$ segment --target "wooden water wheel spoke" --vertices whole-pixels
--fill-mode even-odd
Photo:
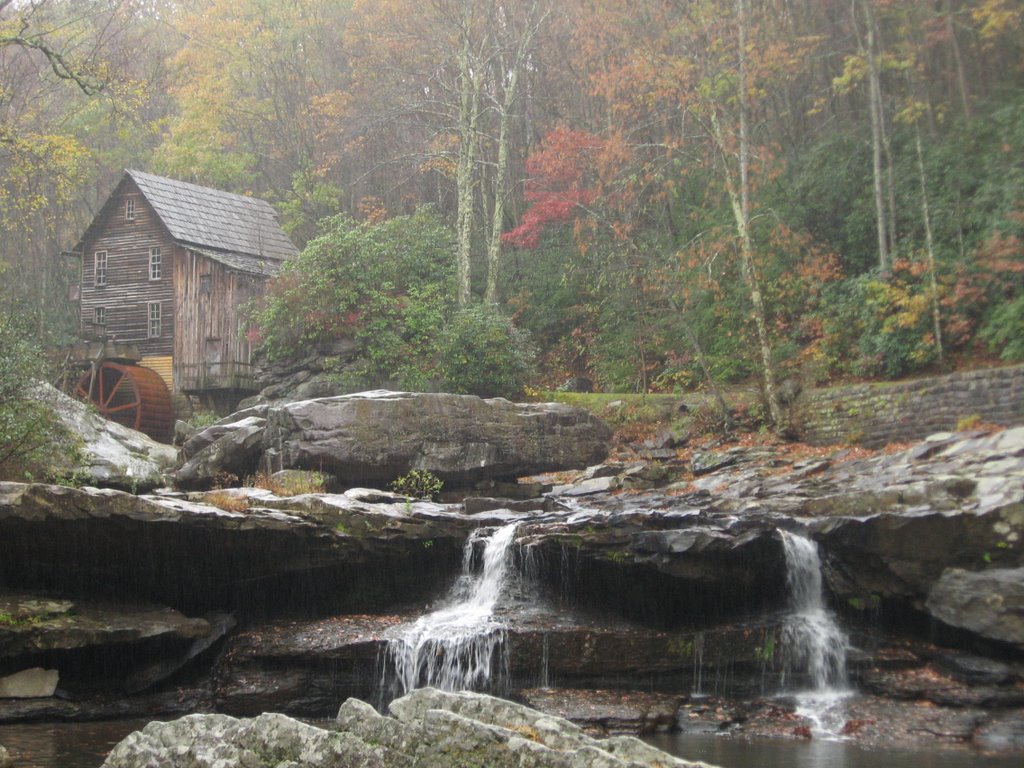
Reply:
[[[109,393],[104,399],[102,405],[108,408],[112,407],[111,405],[119,395],[123,395],[124,391],[121,389],[121,385],[125,378],[121,377],[111,386],[107,386],[107,382],[101,378],[99,390],[101,394],[105,392]]]
[[[110,407],[106,409],[105,413],[110,414],[137,408],[139,407],[139,403],[136,401],[113,407]]]
[[[141,431],[155,439],[166,441],[171,437],[173,425],[173,409],[169,392],[161,377],[155,371],[141,366],[124,364],[104,359],[91,371],[84,374],[76,384],[75,393],[79,398],[90,400],[102,415],[125,426]]]

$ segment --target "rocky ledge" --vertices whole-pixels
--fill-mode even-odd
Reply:
[[[140,692],[152,696],[177,690],[194,706],[242,715],[270,710],[322,717],[348,696],[385,701],[377,660],[393,625],[413,621],[441,599],[458,576],[465,543],[472,530],[517,522],[511,562],[517,583],[494,614],[506,633],[507,679],[494,689],[547,706],[538,686],[579,691],[568,710],[597,727],[648,727],[651,718],[627,716],[612,694],[644,690],[668,697],[650,705],[661,723],[678,703],[676,726],[705,717],[699,695],[721,696],[724,728],[745,728],[762,721],[777,734],[800,735],[808,727],[779,693],[787,661],[781,619],[789,607],[783,530],[816,540],[826,599],[851,636],[850,680],[872,706],[857,704],[850,721],[859,738],[888,738],[886,707],[943,714],[927,728],[985,745],[1024,747],[1024,651],[1020,621],[1024,611],[1024,427],[996,432],[939,435],[911,447],[874,454],[845,450],[792,457],[784,445],[723,448],[692,456],[674,451],[660,462],[606,464],[559,478],[557,488],[528,503],[478,497],[451,504],[422,503],[373,489],[280,498],[264,490],[242,489],[137,497],[116,491],[13,484],[0,485],[0,588],[78,602],[158,603],[212,624],[209,611],[235,615],[241,625],[175,674]],[[167,702],[126,695],[121,676],[112,682],[102,712],[181,713]],[[23,649],[3,659],[4,674],[54,668],[70,683],[75,664],[52,663]],[[163,644],[131,656],[140,670],[163,659]],[[180,636],[166,655],[179,659],[200,639]],[[98,716],[94,698],[69,716]],[[113,643],[103,659],[126,658]],[[25,719],[23,714],[0,709],[0,718]]]
[[[460,559],[463,540],[481,521],[468,518],[452,508],[377,491],[353,489],[345,493],[286,497],[253,488],[202,493],[137,496],[117,491],[35,484],[0,483],[0,584],[4,591],[54,592],[76,598],[161,603],[192,614],[216,610],[235,612],[245,617],[299,613],[347,612],[421,599],[441,589]]]
[[[174,704],[174,697],[158,696],[143,705],[139,697],[127,708],[122,700],[151,690],[199,659],[209,664],[210,649],[236,625],[233,616],[213,612],[202,618],[190,618],[171,608],[154,605],[51,599],[30,594],[6,593],[0,596],[0,719],[8,721],[116,717],[151,707],[157,711],[185,711],[195,702],[191,699]],[[83,707],[82,701],[93,702]]]
[[[354,698],[344,702],[331,728],[317,728],[278,714],[265,714],[247,721],[223,715],[194,715],[169,723],[153,723],[130,735],[112,750],[103,768],[147,768],[156,764],[168,768],[217,768],[231,764],[253,768],[313,768],[344,765],[350,768],[411,768],[431,766],[509,768],[532,766],[539,768],[701,768],[707,764],[688,762],[671,756],[632,737],[592,738],[568,721],[486,695],[469,693],[446,693],[433,689],[421,689],[391,703],[390,716],[379,715],[372,707]]]
[[[604,607],[644,623],[671,627],[779,607],[785,602],[785,567],[779,530],[798,531],[818,542],[827,589],[838,611],[846,618],[958,642],[963,640],[1024,656],[1021,638],[1024,602],[1024,426],[991,433],[938,434],[900,451],[863,456],[849,450],[794,460],[769,447],[742,447],[694,456],[690,467],[669,462],[668,472],[684,478],[659,489],[638,482],[636,467],[628,464],[585,473],[560,489],[560,498],[573,511],[556,522],[529,520],[520,530],[519,541],[534,549],[540,578],[583,607]],[[718,468],[707,474],[696,470],[710,463]],[[599,493],[592,490],[597,479],[605,486]]]

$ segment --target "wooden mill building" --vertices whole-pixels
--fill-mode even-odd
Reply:
[[[253,390],[250,344],[246,337],[242,308],[246,302],[262,293],[266,280],[277,274],[283,262],[298,251],[281,228],[275,211],[268,202],[128,169],[72,252],[81,260],[81,281],[78,292],[83,337],[135,345],[141,356],[141,364],[158,372],[172,392],[199,395],[214,403],[229,402]]]

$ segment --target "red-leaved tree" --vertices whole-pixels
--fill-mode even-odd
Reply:
[[[595,200],[597,193],[591,171],[593,157],[602,147],[602,140],[591,133],[558,127],[547,134],[542,141],[541,148],[530,155],[526,162],[528,177],[525,187],[524,197],[531,205],[523,215],[518,226],[501,236],[505,243],[519,248],[532,249],[537,247],[541,235],[548,226],[569,221]]]

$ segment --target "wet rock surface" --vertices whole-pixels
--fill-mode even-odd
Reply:
[[[238,489],[195,496],[136,496],[111,490],[76,489],[57,486],[0,483],[0,581],[5,589],[48,590],[70,596],[125,600],[151,600],[194,614],[214,610],[237,611],[244,615],[355,609],[431,593],[442,583],[458,560],[463,540],[475,524],[455,510],[383,494],[384,503],[363,500],[358,489],[345,494],[281,498],[257,489]]]
[[[11,722],[36,719],[117,716],[144,711],[156,704],[154,711],[175,711],[175,704],[147,693],[201,658],[236,625],[232,616],[213,613],[201,618],[188,617],[168,607],[48,599],[37,595],[15,593],[0,596],[0,709],[0,721]],[[178,691],[177,699],[192,698]]]
[[[766,446],[715,449],[720,467],[699,475],[678,455],[656,464],[627,461],[537,481],[555,489],[526,503],[498,498],[535,485],[520,484],[465,504],[414,502],[374,489],[286,498],[251,489],[136,497],[118,492],[0,484],[0,586],[75,598],[153,600],[193,617],[215,610],[236,613],[243,624],[200,658],[193,678],[176,677],[133,696],[112,695],[94,706],[68,700],[35,705],[42,716],[81,717],[87,712],[181,712],[175,706],[204,706],[238,715],[271,710],[323,717],[348,695],[381,702],[380,650],[396,624],[414,621],[458,576],[462,545],[472,529],[518,521],[513,558],[521,583],[498,613],[506,633],[503,691],[554,711],[572,712],[595,729],[661,728],[672,702],[679,702],[676,727],[806,738],[809,727],[782,692],[786,660],[780,618],[789,605],[780,530],[800,532],[818,542],[828,602],[853,634],[849,674],[858,693],[845,714],[849,737],[878,745],[932,740],[1013,750],[1020,744],[1024,654],[1014,632],[1019,614],[1014,597],[1024,569],[1024,429],[940,436],[897,452],[868,456],[841,452],[794,459]],[[630,698],[639,690],[658,695],[648,703]],[[179,687],[181,705],[170,701],[171,685]]]
[[[676,731],[680,708],[686,697],[678,694],[607,690],[537,688],[517,691],[516,696],[527,705],[547,713],[557,715],[581,726],[591,735],[600,736],[627,734],[647,734]]]
[[[971,572],[957,568],[946,569],[928,592],[927,607],[931,615],[949,625],[970,631],[985,638],[1013,644],[1024,652],[1024,568],[1010,569],[991,569],[980,572]]]
[[[599,740],[588,736],[576,725],[517,704],[479,694],[453,694],[422,688],[392,703],[390,716],[382,715],[363,702],[350,698],[341,708],[331,730],[316,728],[278,714],[264,714],[252,720],[239,720],[223,715],[195,715],[169,723],[153,723],[123,740],[104,762],[104,768],[131,768],[154,765],[200,768],[228,765],[263,766],[372,766],[382,768],[416,766],[468,765],[516,768],[525,765],[554,768],[667,766],[701,766],[672,757],[633,738],[621,737]]]
[[[165,484],[165,474],[171,471],[176,462],[176,452],[173,447],[155,441],[144,434],[102,417],[86,404],[64,394],[47,384],[39,384],[38,396],[52,405],[54,412],[67,428],[82,441],[74,463],[54,469],[58,472],[95,486],[145,492]]]
[[[605,687],[667,692],[690,691],[705,685],[729,691],[732,695],[757,695],[766,686],[778,687],[781,670],[766,666],[764,648],[767,640],[780,632],[777,618],[700,630],[666,632],[587,615],[551,610],[508,616],[500,647],[504,667],[494,681],[495,689],[509,696],[540,685],[560,690]],[[307,622],[284,622],[241,632],[229,640],[214,672],[216,709],[235,715],[252,715],[269,709],[295,715],[320,716],[338,701],[352,696],[383,705],[390,699],[383,662],[387,640],[420,616],[415,610],[404,614],[346,616]],[[639,719],[624,718],[614,731],[642,732],[648,727]]]
[[[489,479],[508,479],[543,471],[580,468],[606,457],[611,430],[587,411],[562,404],[515,404],[505,400],[438,393],[403,393],[383,390],[253,407],[195,435],[182,448],[183,463],[173,478],[183,488],[208,488],[225,472],[242,478],[262,470],[305,469],[330,474],[340,487],[385,484],[412,470],[429,470],[449,486],[464,487]]]
[[[50,600],[27,595],[6,594],[0,597],[0,613],[11,618],[0,625],[0,659],[34,653],[69,650],[137,641],[167,636],[185,640],[193,640],[207,635],[212,628],[205,619],[189,618],[170,608],[144,605],[136,606]]]

